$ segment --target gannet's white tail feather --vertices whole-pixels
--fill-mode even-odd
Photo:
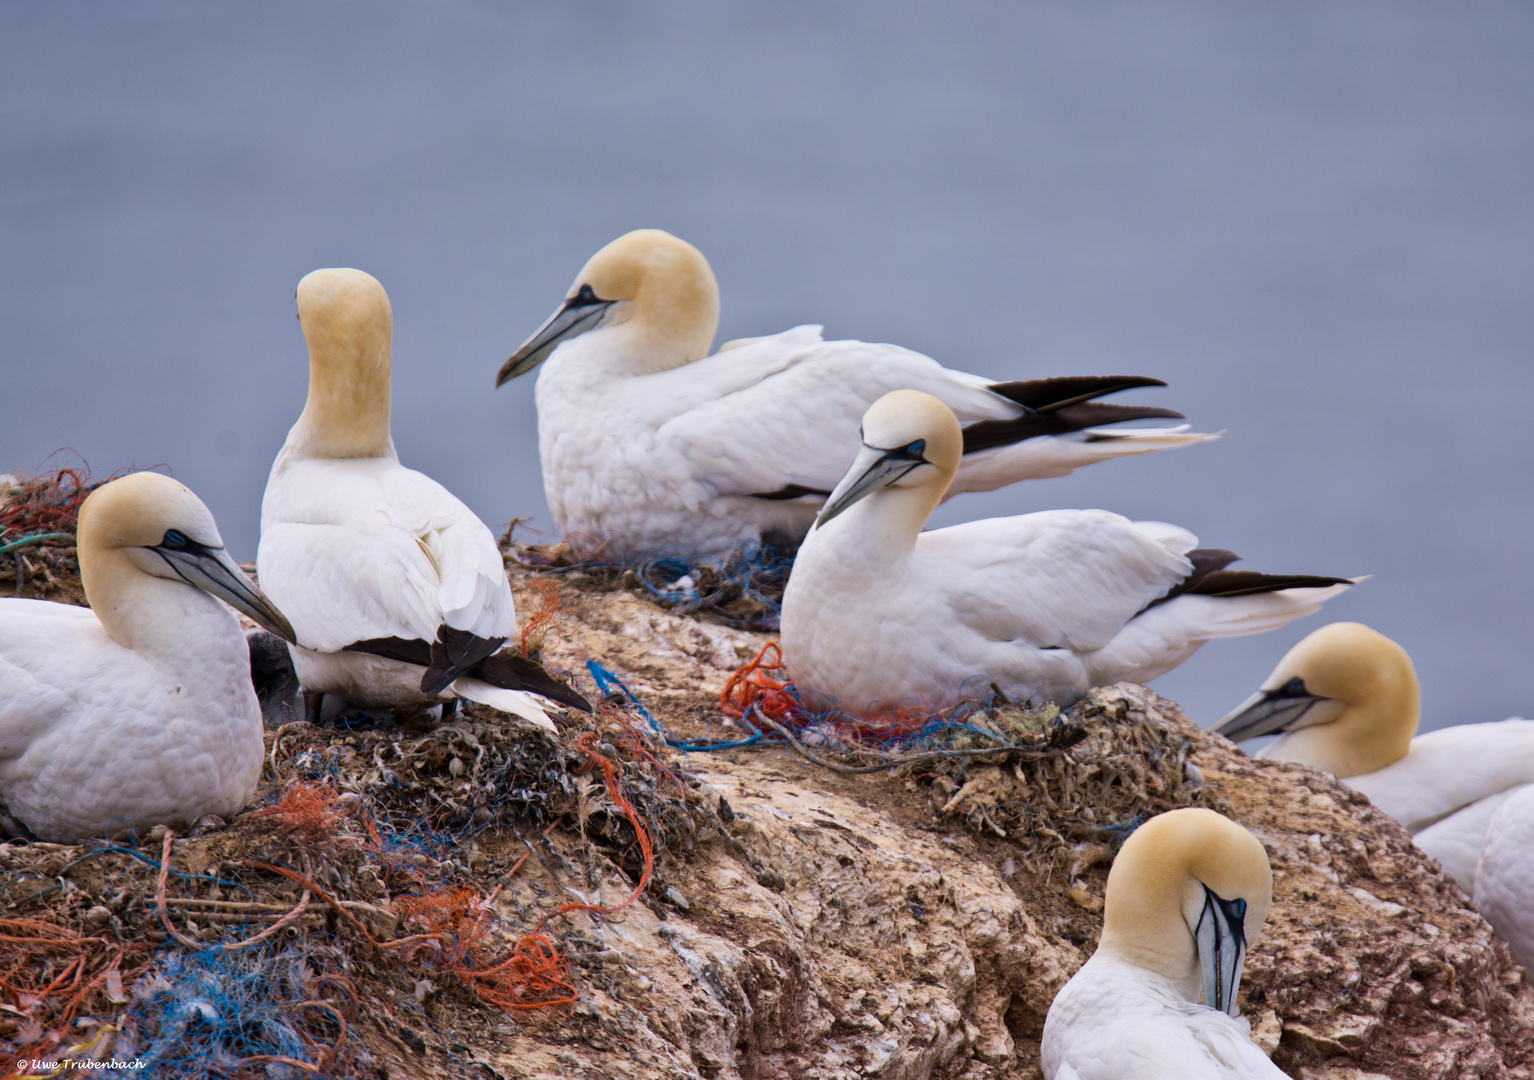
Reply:
[[[952,483],[945,494],[945,499],[962,492],[993,490],[1022,479],[1034,479],[1067,476],[1076,469],[1112,459],[1171,449],[1220,438],[1222,433],[1200,433],[1189,431],[1190,424],[1135,429],[1095,428],[1062,435],[1041,436],[1008,445],[966,454]]]
[[[540,705],[540,698],[525,691],[510,690],[494,686],[476,679],[461,677],[452,684],[452,691],[459,696],[526,719],[552,733],[557,733],[556,727]]]
[[[1093,685],[1105,685],[1119,681],[1146,682],[1177,667],[1208,640],[1264,633],[1319,611],[1323,603],[1350,587],[1347,583],[1321,587],[1294,588],[1242,596],[1213,596],[1184,594],[1150,608],[1134,618],[1104,647],[1089,658]],[[1354,585],[1366,578],[1353,579]]]

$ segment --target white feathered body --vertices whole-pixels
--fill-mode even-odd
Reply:
[[[288,615],[300,642],[290,649],[300,681],[307,690],[337,694],[359,705],[410,709],[461,696],[520,714],[543,716],[532,696],[461,677],[437,698],[429,699],[421,692],[422,666],[342,649],[358,641],[395,637],[433,642],[442,624],[486,638],[510,638],[515,632],[514,603],[499,551],[490,531],[466,506],[433,479],[399,464],[396,456],[345,459],[309,458],[286,445],[274,464],[263,502],[258,568],[262,590]]]
[[[107,829],[133,825],[141,830],[157,823],[190,823],[209,813],[232,818],[255,793],[263,758],[261,709],[250,680],[248,648],[236,618],[220,601],[186,584],[143,576],[135,608],[138,647],[131,650],[111,639],[91,609],[33,600],[0,599],[0,800],[42,839],[67,843],[106,835]]]
[[[836,698],[850,709],[914,698],[939,709],[969,694],[984,696],[992,681],[1015,700],[1061,700],[1070,694],[1121,681],[1145,682],[1177,666],[1209,639],[1262,632],[1308,614],[1345,585],[1229,598],[1184,595],[1147,609],[1191,572],[1186,553],[1198,543],[1190,532],[1161,522],[1135,522],[1103,510],[1064,510],[985,520],[919,533],[914,548],[891,541],[898,530],[879,521],[879,500],[870,497],[809,534],[798,555],[782,606],[781,627],[785,659],[796,685]]]
[[[1279,1080],[1285,1076],[1249,1038],[1249,1022],[1185,1000],[1167,978],[1099,951],[1071,978],[1052,1003],[1044,1028],[1041,1050],[1044,1080]]]
[[[1514,718],[1499,722],[1453,726],[1416,736],[1406,757],[1376,772],[1350,777],[1344,781],[1408,828],[1417,847],[1438,861],[1476,903],[1488,921],[1511,946],[1522,964],[1534,963],[1534,721]],[[1264,754],[1289,756],[1283,747],[1310,729],[1302,729],[1269,745]]]
[[[557,530],[610,540],[630,552],[667,545],[707,555],[724,553],[743,541],[797,542],[808,530],[823,500],[814,495],[783,499],[753,498],[797,486],[826,493],[835,486],[859,449],[859,419],[872,402],[897,387],[923,390],[946,401],[963,424],[1016,418],[1023,408],[988,389],[986,379],[945,368],[930,358],[896,346],[821,339],[820,326],[803,326],[772,336],[729,345],[711,357],[668,369],[636,375],[608,329],[594,330],[561,344],[543,365],[536,388],[541,456],[546,493]],[[1115,456],[1149,452],[1203,439],[1180,426],[1134,432],[1112,429],[1113,438],[1093,440],[1089,431],[1040,437],[967,455],[947,494],[993,489],[1019,480],[1066,475],[1076,468]]]
[[[1510,793],[1494,814],[1488,826],[1474,880],[1474,899],[1483,915],[1509,945],[1515,959],[1527,970],[1534,971],[1534,784],[1526,784]]]

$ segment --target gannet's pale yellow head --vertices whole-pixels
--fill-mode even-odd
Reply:
[[[644,229],[627,233],[597,252],[580,272],[559,310],[502,365],[497,378],[497,387],[537,366],[561,343],[597,328],[625,327],[622,349],[631,361],[635,373],[663,370],[699,360],[708,354],[719,320],[718,284],[706,259],[695,247],[662,230]]]
[[[1214,730],[1236,741],[1279,732],[1290,733],[1264,750],[1266,756],[1303,763],[1344,778],[1372,772],[1398,761],[1408,753],[1420,717],[1420,686],[1409,656],[1400,645],[1361,623],[1339,622],[1320,628],[1302,640],[1286,654],[1258,692],[1220,722]]]
[[[1170,811],[1146,821],[1129,837],[1115,859],[1108,878],[1100,950],[1171,979],[1190,1001],[1202,990],[1204,1005],[1236,1015],[1236,994],[1247,948],[1256,942],[1271,906],[1272,874],[1264,847],[1249,831],[1216,812],[1198,807]]]
[[[132,611],[137,592],[132,586],[135,573],[182,582],[220,598],[291,643],[296,638],[286,618],[228,556],[211,513],[192,491],[177,481],[157,473],[139,471],[109,482],[92,492],[79,509],[77,536],[82,582],[89,603],[108,632],[119,643],[132,649],[135,625]]]
[[[959,422],[950,408],[940,399],[920,391],[905,389],[891,392],[874,402],[864,414],[861,431],[863,448],[820,512],[815,526],[822,526],[861,500],[884,488],[909,492],[912,516],[919,514],[917,531],[940,501],[959,466],[963,451],[963,436]]]
[[[308,401],[299,422],[307,456],[331,458],[359,458],[385,456],[390,450],[390,395],[392,314],[387,294],[377,279],[357,269],[314,270],[300,281],[297,291],[299,316],[310,353],[310,381]]]

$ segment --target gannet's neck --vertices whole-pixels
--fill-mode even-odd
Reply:
[[[310,335],[310,374],[308,398],[302,414],[288,436],[288,446],[300,456],[320,458],[352,458],[395,457],[390,431],[391,393],[390,381],[391,361],[389,340],[345,343],[314,339],[317,335]]]
[[[104,548],[89,550],[82,544],[80,559],[82,583],[89,604],[108,635],[119,644],[161,666],[176,670],[194,670],[201,666],[208,649],[216,649],[231,633],[240,636],[238,623],[220,601],[185,582],[153,576],[137,566],[137,559],[156,559],[157,555],[137,548]]]
[[[1168,981],[1185,1000],[1197,1001],[1202,987],[1196,945],[1183,913],[1189,889],[1198,887],[1183,865],[1174,859],[1139,859],[1133,874],[1122,871],[1110,879],[1112,906],[1106,910],[1098,953],[1151,972]]]
[[[911,554],[916,548],[918,537],[940,499],[947,480],[942,483],[905,487],[894,485],[883,488],[864,498],[821,528],[827,531],[842,531],[849,539],[854,537],[859,555],[879,563],[887,563]]]
[[[360,271],[348,269],[315,270],[300,282],[297,294],[300,318],[310,354],[309,392],[305,407],[289,436],[286,449],[295,456],[322,458],[370,458],[394,456],[390,434],[392,313],[386,293],[376,279]]]
[[[649,320],[636,310],[629,319],[610,325],[605,325],[561,346],[559,352],[579,350],[583,365],[590,365],[594,371],[610,376],[639,376],[667,371],[703,359],[712,340],[712,330],[705,338],[698,332],[689,333],[674,326],[675,320]],[[701,339],[701,349],[696,347],[697,341],[688,339]]]

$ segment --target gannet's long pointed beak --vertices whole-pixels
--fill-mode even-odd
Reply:
[[[226,602],[278,636],[291,643],[296,643],[296,635],[289,621],[232,560],[223,548],[211,548],[192,540],[176,530],[169,530],[161,544],[148,549],[162,557],[179,578]]]
[[[1237,1016],[1236,998],[1246,951],[1244,925],[1247,903],[1243,898],[1225,901],[1205,886],[1206,900],[1195,934],[1204,993],[1204,1005]]]
[[[1307,692],[1303,679],[1296,677],[1276,689],[1259,691],[1222,719],[1212,730],[1237,743],[1264,735],[1287,731],[1302,726],[1307,714],[1316,706],[1333,700]]]
[[[561,343],[596,327],[609,307],[617,301],[599,299],[589,285],[583,285],[577,293],[566,300],[561,306],[500,368],[496,382],[497,387],[535,368]]]
[[[923,455],[926,440],[918,440],[906,446],[888,449],[864,445],[841,481],[828,497],[816,520],[815,527],[820,527],[871,493],[898,480],[922,464],[930,464]]]

